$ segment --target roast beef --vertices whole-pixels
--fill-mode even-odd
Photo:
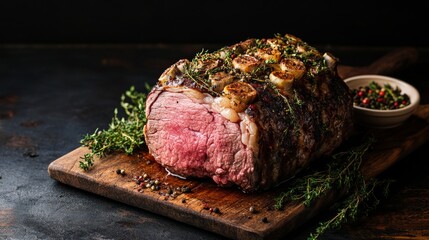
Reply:
[[[149,151],[159,163],[172,173],[185,177],[210,178],[220,186],[235,186],[246,192],[265,191],[293,176],[316,160],[330,154],[348,137],[352,127],[352,100],[348,87],[337,75],[336,66],[337,60],[332,54],[320,52],[299,38],[290,34],[282,35],[278,34],[270,38],[249,39],[230,46],[226,46],[213,52],[201,51],[191,60],[182,59],[164,71],[148,96],[146,104],[147,123],[145,127],[144,134]]]

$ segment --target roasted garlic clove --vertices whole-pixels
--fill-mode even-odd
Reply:
[[[278,38],[269,38],[271,39],[267,39],[267,44],[269,44],[271,48],[279,49],[282,46],[286,44],[280,39]]]
[[[261,61],[255,57],[254,56],[246,55],[241,55],[233,59],[232,64],[235,69],[238,69],[244,72],[249,73],[251,72],[258,67],[261,63]]]
[[[212,89],[216,92],[217,92],[221,93],[225,86],[231,83],[232,83],[233,79],[234,79],[233,76],[224,72],[216,72],[216,73],[209,75],[209,80],[211,81]]]
[[[158,80],[161,85],[166,85],[166,83],[176,78],[176,76],[182,74],[184,70],[184,67],[190,62],[186,59],[182,59],[168,68],[162,73]]]
[[[269,78],[270,82],[272,83],[286,93],[291,93],[291,90],[293,82],[295,78],[295,75],[289,72],[279,71],[274,71],[270,73]]]
[[[261,59],[265,60],[266,63],[278,63],[281,58],[281,52],[275,48],[270,48],[270,47],[268,48],[261,48],[256,50],[255,56],[259,57]]]
[[[222,100],[221,107],[229,107],[237,112],[241,112],[245,110],[250,103],[255,100],[257,93],[255,89],[249,84],[244,82],[235,82],[226,86],[223,90],[223,96],[222,96],[224,100],[229,100],[226,102]]]
[[[295,79],[300,79],[304,74],[306,69],[305,65],[301,60],[294,58],[285,58],[281,60],[279,65],[281,70],[284,71],[292,73],[295,77]]]
[[[206,73],[211,70],[215,68],[220,66],[221,62],[220,60],[214,59],[205,59],[207,60],[202,60],[198,61],[196,68],[198,69],[198,72]]]
[[[244,53],[250,48],[254,46],[255,46],[256,40],[254,39],[249,39],[244,41],[243,41],[232,46],[232,50],[236,53],[240,53],[240,54]]]

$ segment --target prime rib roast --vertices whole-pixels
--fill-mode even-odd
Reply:
[[[294,35],[288,34],[282,35],[276,34],[272,38],[250,39],[211,52],[202,50],[191,60],[181,59],[164,71],[148,96],[146,104],[147,123],[144,130],[144,135],[149,151],[155,159],[159,163],[172,173],[185,177],[210,178],[220,186],[235,186],[245,192],[263,191],[272,188],[306,168],[314,160],[329,155],[348,137],[352,127],[352,99],[347,86],[339,77],[336,70],[337,60],[331,53],[321,54],[318,50]]]

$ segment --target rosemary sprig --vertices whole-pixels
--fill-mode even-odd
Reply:
[[[121,96],[121,100],[120,104],[125,113],[126,118],[118,116],[118,109],[114,108],[114,115],[109,125],[108,129],[102,130],[97,129],[91,134],[86,134],[80,142],[82,146],[86,146],[92,151],[81,157],[80,166],[83,170],[88,170],[94,163],[94,157],[96,156],[101,158],[115,151],[122,151],[127,154],[131,154],[145,144],[143,132],[143,128],[146,123],[145,107],[146,105],[146,93],[137,92],[134,86],[132,86]],[[146,89],[149,90],[150,86],[146,84]]]

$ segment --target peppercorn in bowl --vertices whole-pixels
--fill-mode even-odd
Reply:
[[[370,127],[377,128],[390,128],[399,126],[409,118],[418,106],[420,101],[420,96],[418,91],[415,87],[408,83],[399,79],[387,76],[379,75],[357,75],[343,80],[348,86],[353,97],[354,118],[356,123]]]

